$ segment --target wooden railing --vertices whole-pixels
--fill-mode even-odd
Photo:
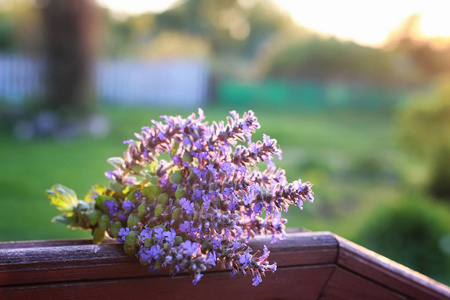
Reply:
[[[148,268],[139,264],[136,258],[125,255],[120,244],[110,240],[98,245],[93,245],[91,240],[71,240],[12,242],[0,243],[0,299],[256,299],[450,299],[450,288],[416,272],[328,232],[290,232],[283,241],[271,244],[269,237],[258,237],[250,242],[250,246],[255,249],[261,249],[265,243],[271,252],[270,261],[276,261],[279,269],[273,274],[269,274],[258,287],[251,286],[251,279],[238,274],[230,280],[230,271],[217,268],[209,270],[196,286],[192,286],[192,278],[184,273],[171,278],[166,271],[155,274],[148,273]]]

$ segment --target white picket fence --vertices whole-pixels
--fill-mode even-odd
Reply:
[[[145,61],[125,59],[121,60],[98,61],[94,69],[94,82],[97,98],[104,102],[127,105],[176,106],[185,107],[198,107],[207,101],[209,69],[206,61],[184,59],[153,61]],[[43,85],[44,65],[41,59],[9,54],[0,54],[0,102],[3,101],[16,104],[22,104],[28,99],[42,97],[44,90]]]
[[[42,76],[43,74],[43,65],[41,60],[35,58],[16,55],[0,55],[0,102],[3,101],[20,104],[26,99],[32,98],[43,94]]]

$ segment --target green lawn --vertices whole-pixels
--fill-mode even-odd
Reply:
[[[313,204],[306,204],[303,213],[293,207],[288,214],[289,218],[288,226],[303,227],[313,230],[329,230],[344,236],[351,236],[355,227],[346,221],[350,216],[355,219],[378,202],[387,200],[396,193],[396,186],[382,179],[372,182],[370,178],[358,176],[352,177],[352,171],[358,163],[374,156],[380,160],[390,160],[395,153],[391,137],[392,123],[387,119],[351,114],[330,115],[324,114],[304,114],[297,111],[280,110],[254,109],[262,127],[255,137],[261,137],[263,132],[277,139],[283,150],[284,158],[278,165],[287,170],[287,175],[290,180],[300,179],[313,181],[317,201]],[[90,232],[71,231],[58,224],[50,223],[51,218],[59,212],[51,206],[43,192],[57,182],[73,188],[81,198],[92,185],[99,183],[106,184],[107,180],[102,173],[109,169],[106,159],[112,156],[120,156],[126,148],[122,141],[133,137],[133,133],[161,114],[180,114],[186,117],[191,111],[167,109],[108,107],[102,111],[111,120],[112,130],[109,136],[101,139],[81,138],[66,141],[44,140],[25,142],[17,141],[4,133],[0,135],[0,155],[2,159],[0,177],[0,241],[15,240],[48,239],[90,237]],[[228,113],[228,109],[217,107],[212,107],[204,109],[208,120],[223,120]]]

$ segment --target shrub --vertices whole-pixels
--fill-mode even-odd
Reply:
[[[381,50],[363,46],[350,42],[341,42],[333,38],[323,39],[315,36],[309,38],[291,41],[274,53],[267,57],[267,68],[266,75],[270,77],[281,77],[295,79],[318,79],[323,80],[340,78],[352,81],[375,82],[385,84],[391,84],[398,81],[394,63],[395,62],[394,55]]]
[[[413,96],[402,109],[400,115],[400,123],[401,127],[400,136],[400,140],[404,147],[409,152],[416,155],[425,161],[429,172],[426,184],[430,195],[440,198],[450,199],[450,126],[450,76],[446,75],[437,80],[432,90],[426,93]]]
[[[437,207],[434,205],[430,205],[430,201],[426,199],[420,199],[417,195],[410,198],[405,197],[398,202],[386,206],[382,206],[368,218],[364,222],[355,238],[356,242],[372,250],[388,257],[415,270],[442,281],[450,282],[450,254],[446,252],[439,244],[450,234],[450,223],[447,217],[449,212],[448,206]]]

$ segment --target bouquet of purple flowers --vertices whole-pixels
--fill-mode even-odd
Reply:
[[[185,119],[179,116],[162,116],[163,122],[152,121],[153,127],[143,127],[141,134],[135,134],[136,140],[124,141],[129,146],[123,156],[107,159],[114,169],[105,173],[111,181],[109,187],[96,186],[80,201],[72,190],[61,185],[56,185],[46,192],[51,202],[64,213],[52,220],[69,226],[92,230],[95,243],[101,243],[106,233],[121,242],[127,254],[136,255],[141,263],[156,271],[162,268],[170,268],[171,273],[188,272],[193,275],[193,284],[197,283],[206,269],[219,265],[231,269],[233,275],[238,272],[251,275],[255,286],[259,284],[267,270],[276,271],[276,265],[268,262],[269,252],[265,246],[263,250],[254,251],[246,243],[257,234],[271,234],[273,242],[284,236],[286,219],[281,217],[281,210],[287,211],[291,203],[302,208],[304,200],[313,201],[313,193],[309,182],[304,183],[300,180],[288,183],[283,169],[277,169],[272,161],[273,155],[282,156],[275,140],[264,134],[263,141],[252,142],[251,136],[260,126],[253,112],[244,113],[242,118],[233,110],[225,122],[214,122],[210,125],[204,121],[203,111],[199,109],[198,118],[194,113]]]

